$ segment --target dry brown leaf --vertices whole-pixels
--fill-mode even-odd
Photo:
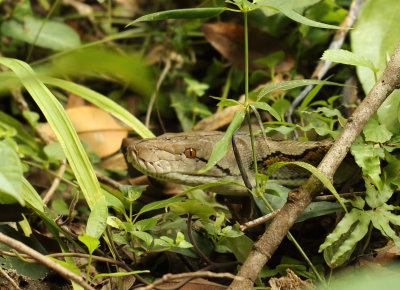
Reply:
[[[114,153],[119,150],[123,138],[127,136],[129,129],[118,124],[112,116],[103,110],[96,107],[88,106],[81,106],[68,109],[66,111],[80,139],[101,158]],[[57,140],[54,133],[48,124],[46,124],[37,129],[52,136],[53,140]]]
[[[290,269],[286,269],[286,271],[287,275],[279,278],[271,278],[269,281],[270,287],[271,285],[271,290],[290,290],[311,289],[315,288],[310,280],[303,281]]]
[[[230,23],[216,22],[218,23],[211,23],[203,24],[202,30],[208,42],[220,53],[234,65],[244,69],[244,30],[243,26]],[[288,71],[294,66],[295,61],[284,48],[280,41],[265,33],[253,28],[249,28],[249,70],[251,71],[260,68],[266,69],[265,68],[254,63],[254,60],[264,57],[276,51],[283,50],[286,56],[285,60],[275,68],[276,73]]]

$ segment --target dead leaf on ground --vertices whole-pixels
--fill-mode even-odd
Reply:
[[[127,136],[129,129],[120,125],[110,114],[99,108],[90,106],[81,106],[68,109],[66,111],[80,139],[101,158],[114,153],[119,150],[123,138]],[[39,127],[38,130],[50,135],[55,141],[56,139],[55,135],[48,123]]]
[[[238,25],[231,23],[218,22],[216,23],[211,23],[203,24],[202,30],[208,42],[220,53],[234,65],[244,69],[244,28],[242,25]],[[280,41],[261,31],[253,28],[249,28],[249,69],[250,71],[261,68],[266,69],[265,67],[255,64],[254,61],[258,59],[266,56],[274,52],[281,50],[285,51],[285,60],[276,66],[275,71],[278,72],[283,72],[288,71],[294,66],[295,62],[293,58],[284,47]]]
[[[311,280],[302,281],[291,269],[286,269],[286,271],[287,275],[283,277],[277,278],[271,278],[269,281],[270,287],[271,285],[271,290],[288,290],[288,289],[292,290],[301,289],[314,289],[316,288],[311,285],[313,285],[311,281]]]

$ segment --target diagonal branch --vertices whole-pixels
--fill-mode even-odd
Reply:
[[[273,254],[296,220],[311,201],[321,190],[323,187],[322,183],[315,177],[311,176],[307,182],[301,187],[290,192],[288,198],[287,202],[262,236],[254,245],[253,249],[236,276],[244,278],[244,280],[234,280],[228,289],[252,289],[253,283],[257,277],[259,272],[268,261]],[[400,41],[382,76],[350,118],[335,142],[317,168],[331,180],[335,172],[349,150],[351,146],[367,122],[380,106],[387,97],[395,90],[400,88]]]

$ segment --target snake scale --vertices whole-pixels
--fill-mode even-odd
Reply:
[[[127,159],[136,169],[153,178],[185,185],[195,186],[203,184],[217,182],[222,179],[228,179],[243,184],[243,180],[230,143],[228,153],[211,169],[201,174],[197,172],[205,166],[209,159],[213,148],[216,142],[221,139],[224,133],[216,131],[200,132],[168,133],[155,138],[144,139],[132,142],[127,149]],[[261,174],[272,164],[278,161],[302,161],[317,166],[331,146],[331,142],[319,141],[296,141],[292,140],[280,141],[269,139],[265,140],[262,135],[255,135],[255,145],[258,169]],[[269,179],[288,187],[295,187],[301,185],[310,176],[309,172],[295,165],[290,165],[278,169]],[[235,136],[235,141],[238,148],[243,165],[246,170],[252,184],[255,184],[253,160],[250,139],[247,134],[240,133]],[[228,185],[223,185],[210,188],[210,190],[217,193],[227,195],[247,195],[246,190],[240,186]]]

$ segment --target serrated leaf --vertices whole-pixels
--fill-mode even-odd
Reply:
[[[129,23],[127,26],[129,26],[142,21],[156,21],[170,19],[190,19],[205,18],[217,16],[227,9],[224,7],[217,7],[215,8],[199,8],[177,9],[164,11],[148,14],[141,17]]]
[[[221,139],[217,141],[213,148],[211,155],[207,163],[203,168],[198,171],[199,175],[207,171],[217,164],[219,160],[221,160],[226,153],[228,152],[229,144],[231,141],[232,136],[235,130],[240,127],[244,119],[245,114],[243,110],[241,110],[236,112],[234,116],[232,121],[226,131],[224,135]]]
[[[356,66],[363,66],[369,68],[374,72],[378,71],[378,70],[369,59],[366,58],[361,55],[354,53],[353,52],[341,49],[329,49],[324,52],[322,57],[321,58],[322,60],[326,60],[338,63],[346,64]]]
[[[269,85],[260,90],[257,96],[257,101],[259,101],[265,96],[272,91],[277,90],[288,90],[299,87],[310,85],[320,85],[318,84],[326,85],[347,86],[345,85],[333,82],[321,80],[315,80],[307,79],[305,80],[294,80],[277,83]]]

